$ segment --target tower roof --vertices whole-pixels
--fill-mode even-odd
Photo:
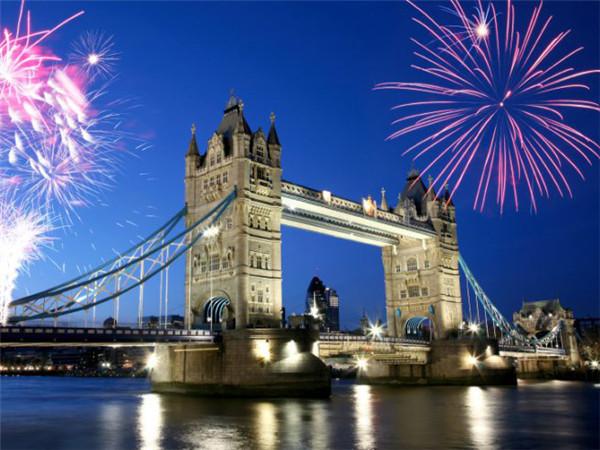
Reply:
[[[319,277],[315,276],[314,276],[311,281],[308,287],[307,292],[310,296],[314,292],[324,292],[325,290],[325,286],[321,279]]]
[[[251,130],[243,114],[243,102],[238,98],[232,95],[231,95],[226,105],[223,118],[216,131],[217,133],[229,138],[236,132],[240,131],[246,134],[251,134]]]
[[[409,173],[404,188],[400,197],[402,201],[408,199],[413,201],[416,207],[418,215],[422,215],[426,212],[425,199],[427,188],[423,182],[418,169],[412,168]]]
[[[195,124],[192,124],[191,131],[191,137],[186,156],[200,156],[196,140],[195,131],[196,133],[196,128]]]

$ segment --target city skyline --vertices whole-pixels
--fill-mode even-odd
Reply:
[[[99,218],[96,209],[80,210],[81,219],[47,257],[68,265],[64,275],[48,260],[30,267],[31,278],[21,276],[18,293],[36,291],[77,274],[76,265],[93,264],[125,247],[138,234],[144,235],[178,210],[183,201],[183,169],[190,124],[196,122],[201,147],[215,130],[231,86],[247,105],[245,112],[252,128],[267,127],[269,113],[274,110],[282,147],[284,177],[355,200],[370,194],[378,200],[380,187],[385,187],[391,204],[402,188],[412,162],[399,154],[408,143],[382,141],[391,132],[389,107],[394,104],[392,97],[370,91],[376,82],[402,76],[411,57],[402,24],[411,27],[408,5],[379,4],[365,15],[361,5],[323,5],[315,10],[299,5],[241,5],[231,14],[249,17],[248,23],[236,19],[234,37],[209,22],[223,5],[202,4],[178,5],[158,18],[156,5],[117,5],[123,15],[107,27],[121,51],[120,78],[115,86],[120,95],[135,98],[140,105],[134,119],[154,148],[133,158],[125,157],[114,190],[105,195],[107,205]],[[519,309],[522,301],[557,297],[578,316],[597,315],[598,272],[598,164],[586,170],[587,182],[574,182],[575,199],[546,201],[537,214],[507,211],[501,216],[491,208],[482,214],[470,210],[471,198],[459,192],[456,198],[460,246],[489,295],[507,315]],[[283,302],[289,313],[302,310],[305,279],[316,273],[334,285],[345,300],[342,310],[342,327],[353,327],[365,307],[373,315],[384,316],[383,271],[378,249],[285,228],[283,251]],[[69,42],[92,23],[103,22],[108,9],[92,3],[76,27],[66,28],[54,42]],[[144,45],[132,39],[137,26],[153,29],[183,15],[190,17],[169,37],[146,32]],[[593,13],[578,12],[569,19],[582,23],[572,32],[585,41],[587,58],[598,54],[597,45],[581,31]],[[380,23],[381,35],[356,42],[349,31],[354,27],[371,28]],[[37,19],[49,24],[76,7],[61,3],[54,12],[37,12]],[[294,42],[297,16],[309,23],[312,39]],[[250,26],[251,19],[260,17],[278,25],[268,30],[257,30]],[[253,68],[254,76],[237,77],[232,70],[239,64]],[[304,80],[291,78],[297,62],[309,70]],[[182,312],[183,289],[177,285],[173,295],[182,297],[169,313]],[[2,7],[2,18],[15,16],[16,4]],[[145,44],[157,50],[153,59],[141,56]],[[315,260],[310,257],[323,247],[331,258]],[[546,6],[560,20],[561,4]],[[334,9],[337,15],[328,28],[321,27]],[[173,67],[160,69],[154,61],[172,61]],[[174,48],[178,58],[158,55]],[[322,69],[316,72],[310,60],[322,61]],[[173,82],[154,84],[171,74]],[[287,88],[285,79],[294,79],[297,85]],[[339,78],[348,66],[352,76]],[[584,126],[597,134],[592,122]],[[231,57],[217,59],[230,49]],[[289,61],[290,49],[297,61]],[[351,99],[361,107],[351,108]],[[596,3],[583,8],[598,9]],[[597,79],[592,91],[598,93]]]

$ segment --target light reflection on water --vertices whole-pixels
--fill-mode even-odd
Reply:
[[[0,448],[33,450],[46,448],[87,450],[124,449],[160,450],[165,449],[320,449],[454,448],[479,449],[502,448],[568,448],[579,449],[600,448],[598,430],[600,390],[591,384],[556,382],[520,384],[518,388],[440,387],[393,388],[340,382],[334,385],[332,398],[328,400],[298,399],[261,400],[211,399],[183,396],[151,394],[146,380],[55,378],[22,377],[18,378],[0,378],[1,408]]]

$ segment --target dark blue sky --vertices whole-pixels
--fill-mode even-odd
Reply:
[[[81,219],[48,256],[75,274],[77,265],[91,264],[112,253],[111,248],[124,249],[136,235],[148,233],[182,206],[184,159],[191,123],[196,122],[202,147],[218,124],[230,87],[244,100],[246,116],[252,128],[268,126],[268,114],[274,110],[283,150],[284,178],[356,200],[385,188],[391,201],[402,188],[411,163],[399,155],[416,137],[384,142],[395,114],[388,109],[402,98],[390,92],[372,92],[376,82],[420,80],[408,67],[414,60],[410,36],[424,36],[411,19],[412,9],[404,3],[280,2],[271,3],[55,2],[30,2],[35,26],[48,26],[81,8],[87,14],[62,30],[49,42],[57,54],[66,56],[70,43],[82,32],[98,28],[113,35],[120,53],[119,76],[111,95],[133,99],[140,107],[133,113],[135,128],[149,137],[153,149],[122,161],[116,187],[104,197],[109,206],[81,211]],[[472,211],[472,190],[461,190],[456,197],[460,250],[487,293],[506,315],[519,308],[522,301],[558,297],[578,315],[598,315],[599,283],[599,166],[596,160],[593,167],[585,167],[586,183],[570,175],[575,199],[541,200],[538,213],[507,211],[501,216],[492,202],[484,214]],[[283,230],[284,302],[289,312],[301,312],[308,281],[315,273],[340,293],[343,325],[354,326],[364,307],[371,316],[384,313],[384,288],[380,249],[290,229]],[[551,31],[574,30],[567,40],[567,47],[586,46],[582,55],[574,59],[580,68],[600,67],[598,42],[599,2],[554,2],[545,3],[544,12],[555,16]],[[36,290],[67,278],[49,260],[32,265],[29,276],[21,278],[22,289]],[[598,116],[590,112],[567,115],[568,119],[598,141]],[[183,271],[172,274],[172,311],[183,309]],[[0,11],[3,25],[15,21],[17,3],[5,3]],[[517,3],[518,15],[530,14],[533,2]],[[589,96],[598,99],[598,77],[594,78]],[[139,224],[121,226],[127,219]],[[133,307],[125,308],[133,319]]]

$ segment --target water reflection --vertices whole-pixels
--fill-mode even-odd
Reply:
[[[254,415],[256,418],[256,430],[258,442],[258,448],[268,450],[276,448],[278,429],[278,424],[276,416],[276,408],[274,404],[266,402],[256,403]]]
[[[161,435],[163,424],[163,412],[161,406],[161,397],[157,394],[145,394],[141,396],[142,400],[138,409],[138,431],[141,442],[141,448],[144,450],[156,450],[161,448]]]
[[[356,385],[353,387],[354,401],[355,433],[356,437],[357,447],[361,449],[370,449],[375,447],[373,420],[371,385]]]
[[[466,397],[467,415],[469,422],[469,428],[472,441],[476,448],[489,448],[493,441],[493,430],[491,420],[492,420],[487,394],[481,387],[468,387],[466,390]]]

